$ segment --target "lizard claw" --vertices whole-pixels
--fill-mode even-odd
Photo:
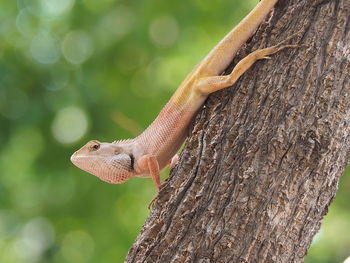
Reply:
[[[156,195],[151,201],[148,206],[149,211],[151,209],[158,198],[158,195]]]
[[[150,202],[148,206],[149,211],[153,206],[154,204],[157,200],[159,196],[159,193],[163,187],[164,187],[166,183],[165,182],[163,183],[159,186],[158,193]]]

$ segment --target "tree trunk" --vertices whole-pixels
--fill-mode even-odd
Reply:
[[[288,49],[272,56],[271,60],[259,61],[232,87],[213,94],[195,119],[194,124],[179,162],[161,191],[148,219],[127,257],[126,262],[159,262],[163,263],[178,262],[302,262],[314,236],[320,228],[321,221],[335,195],[339,179],[347,163],[350,146],[350,87],[349,83],[350,57],[349,27],[350,0],[318,1],[314,0],[286,1],[280,0],[268,21],[261,26],[253,38],[240,52],[234,62],[238,61],[252,50],[276,44],[296,32],[301,31],[299,35],[289,42],[304,45],[297,49]]]

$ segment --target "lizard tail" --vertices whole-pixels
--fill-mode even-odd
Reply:
[[[213,72],[207,72],[211,75],[218,75],[222,73],[227,67],[229,65],[239,49],[253,34],[261,23],[265,18],[274,6],[278,0],[261,0],[258,4],[239,24],[235,27],[214,47],[201,64],[203,71],[207,71],[205,69],[213,70]],[[219,57],[218,54],[223,54]]]

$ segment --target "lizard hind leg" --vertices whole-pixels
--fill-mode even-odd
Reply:
[[[271,59],[269,56],[278,52],[286,48],[297,48],[301,45],[285,45],[286,42],[296,35],[296,33],[276,45],[266,48],[257,50],[251,53],[238,62],[236,66],[235,66],[230,74],[226,75],[218,76],[214,76],[202,78],[196,81],[195,88],[200,93],[207,95],[214,92],[233,85],[239,78],[241,76],[258,60],[267,59]]]

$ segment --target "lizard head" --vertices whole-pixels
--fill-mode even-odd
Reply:
[[[83,170],[98,177],[99,178],[104,181],[117,184],[122,183],[134,175],[134,158],[131,152],[125,144],[111,143],[105,143],[94,140],[89,142],[71,156],[71,161],[74,165]]]

